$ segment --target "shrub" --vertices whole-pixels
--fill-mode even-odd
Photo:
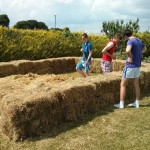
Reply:
[[[80,56],[82,55],[80,51],[82,42],[81,37],[81,33],[71,33],[67,36],[64,35],[64,32],[60,31],[54,31],[32,30],[25,30],[9,29],[2,27],[0,27],[0,34],[2,39],[0,42],[0,61],[6,61],[22,59],[27,59],[32,60],[56,57],[76,56]],[[107,36],[100,36],[90,35],[90,39],[93,45],[93,57],[100,57],[101,55],[101,51],[104,46],[104,42],[105,44],[107,40]]]
[[[62,31],[57,31],[49,30],[51,31],[37,30],[27,30],[9,29],[4,27],[0,27],[0,61],[6,61],[23,59],[32,60],[42,59],[49,58],[65,57],[70,56],[82,56],[82,54],[80,51],[82,42],[81,37],[82,33],[73,33],[69,32],[66,37],[66,34]],[[89,35],[89,38],[93,46],[93,57],[96,58],[100,58],[101,56],[101,51],[109,40],[107,36],[101,35]],[[150,34],[146,33],[135,34],[146,44],[148,50],[144,55],[144,57],[148,57],[150,54]]]

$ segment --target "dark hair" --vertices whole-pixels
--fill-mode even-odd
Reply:
[[[88,38],[88,37],[87,33],[84,33],[81,35],[85,37],[83,38]]]
[[[128,37],[132,36],[133,32],[131,30],[127,29],[123,32],[123,36],[127,36]]]

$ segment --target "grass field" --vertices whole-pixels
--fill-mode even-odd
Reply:
[[[26,141],[16,143],[8,140],[6,136],[0,133],[0,150],[149,150],[150,148],[150,97],[147,97],[141,100],[141,107],[138,109],[126,107],[126,108],[121,110],[111,107],[102,111],[97,114],[89,116],[85,116],[83,120],[79,122],[69,122],[62,125],[61,129],[57,129],[48,135],[40,137],[36,137],[31,139],[27,139]]]

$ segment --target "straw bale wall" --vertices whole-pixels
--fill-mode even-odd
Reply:
[[[41,74],[47,74],[45,73],[54,74],[58,74],[70,72],[74,72],[75,70],[75,59],[70,57],[66,57],[62,58],[58,58],[46,59],[34,61],[24,60],[14,61],[8,62],[4,62],[0,63],[0,77],[3,77],[11,75],[20,74],[34,73]]]
[[[95,58],[93,59],[92,60],[91,64],[91,68],[90,72],[95,73],[102,73],[101,64],[100,65],[101,59],[99,58]],[[122,71],[123,68],[125,64],[125,61],[121,60],[113,60],[112,62],[113,66],[112,64],[113,68],[113,71]],[[76,65],[80,60],[82,58],[78,57],[74,57],[75,59]]]
[[[0,108],[1,110],[1,124],[2,132],[6,134],[9,138],[15,140],[20,140],[32,136],[39,135],[50,132],[53,128],[57,127],[62,123],[68,121],[76,121],[82,118],[82,116],[89,113],[93,113],[98,111],[105,107],[109,106],[113,104],[115,100],[119,98],[119,88],[120,78],[114,76],[113,79],[115,80],[107,79],[108,78],[103,79],[101,75],[97,75],[94,79],[90,76],[88,81],[85,79],[80,78],[70,79],[65,79],[60,82],[56,83],[45,83],[48,81],[48,77],[45,77],[45,79],[36,81],[36,83],[34,79],[31,80],[32,82],[28,84],[21,89],[16,89],[13,91],[2,96]]]
[[[4,62],[0,63],[0,77],[3,77],[11,75],[20,74],[34,73],[39,74],[47,74],[45,73],[52,74],[60,74],[69,72],[73,72],[75,71],[75,67],[77,63],[81,58],[79,57],[66,57],[62,58],[55,58],[39,60],[34,61],[24,60],[14,61],[8,62]],[[91,72],[96,73],[102,73],[100,63],[100,59],[93,59],[92,61],[91,68]],[[113,61],[113,69],[114,71],[118,71],[122,70],[123,66],[124,66],[124,62],[120,60],[116,61]]]
[[[79,77],[75,78],[69,77],[68,78],[57,75],[41,75],[30,74],[19,76],[9,76],[4,78],[0,80],[0,85],[3,85],[0,89],[0,114],[1,116],[0,125],[2,132],[8,136],[11,139],[16,141],[24,139],[28,137],[41,135],[45,133],[49,133],[55,128],[59,127],[63,123],[70,121],[77,121],[83,117],[86,114],[98,112],[104,108],[112,106],[119,98],[120,85],[121,77],[121,71],[116,72],[114,71],[108,75],[104,76],[100,74],[95,76],[90,76],[84,79]],[[141,93],[143,97],[147,92],[149,95],[150,83],[150,65],[144,64],[141,70],[141,76],[140,81]],[[42,60],[45,64],[51,67],[56,66],[60,67],[61,59],[59,63],[54,59],[51,64],[48,60]],[[72,59],[67,59],[63,62],[67,69],[64,68],[65,71],[71,71],[71,67],[69,68],[70,64],[74,65]],[[127,97],[133,98],[133,86],[129,84],[128,86]],[[114,63],[114,69],[118,70],[122,68],[124,62],[120,61]],[[23,70],[30,69],[30,67],[27,67],[22,61]],[[92,62],[93,67],[97,63],[99,63],[99,59]],[[34,66],[37,62],[33,62],[29,64]],[[80,58],[75,58],[74,61],[77,62]],[[12,81],[9,83],[7,83],[8,80]],[[40,67],[42,68],[43,69],[42,64]],[[60,73],[57,70],[56,73]],[[22,73],[26,73],[25,71]]]

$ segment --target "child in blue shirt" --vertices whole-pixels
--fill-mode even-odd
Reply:
[[[90,66],[91,62],[92,50],[92,45],[88,39],[88,36],[85,32],[82,36],[82,39],[84,43],[82,45],[82,50],[81,48],[82,54],[83,52],[82,58],[78,64],[77,64],[76,68],[77,72],[78,72],[84,77],[90,76],[89,75]]]

